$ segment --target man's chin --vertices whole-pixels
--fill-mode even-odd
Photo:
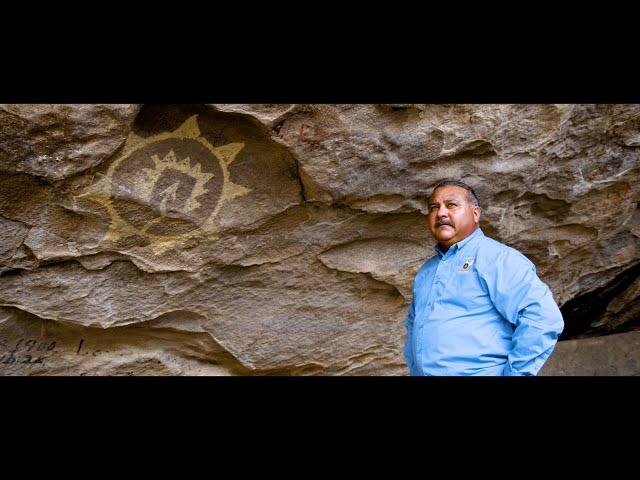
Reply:
[[[435,237],[438,242],[441,243],[445,243],[449,241],[455,236],[455,232],[451,233],[453,234],[447,235],[438,235]]]

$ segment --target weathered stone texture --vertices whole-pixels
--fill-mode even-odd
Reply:
[[[597,335],[636,328],[640,317],[640,105],[218,105],[6,105],[0,106],[0,307],[0,374],[232,374],[403,374],[404,320],[416,271],[433,252],[426,221],[426,199],[433,185],[443,177],[457,177],[475,186],[483,203],[482,226],[486,234],[517,248],[534,261],[567,317],[567,336],[580,339],[560,343],[547,372],[564,374],[589,370],[585,359]],[[633,372],[633,361],[615,372]]]
[[[640,331],[630,332],[576,340],[569,340],[561,342],[557,345],[556,350],[540,371],[540,375],[545,376],[575,375],[584,376],[640,376]]]

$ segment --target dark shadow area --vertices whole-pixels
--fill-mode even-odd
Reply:
[[[606,313],[607,307],[615,298],[626,290],[640,275],[640,263],[621,273],[605,286],[577,297],[565,303],[561,310],[565,323],[565,328],[559,340],[564,340],[620,333],[632,330],[640,325],[640,318],[614,327],[606,323],[601,326],[593,327]]]

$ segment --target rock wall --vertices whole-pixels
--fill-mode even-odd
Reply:
[[[559,342],[554,353],[539,372],[540,376],[564,376],[568,375],[589,376],[636,376],[640,374],[640,331],[633,331],[625,333],[602,336],[577,340],[568,340]]]
[[[0,105],[0,374],[179,374],[248,375],[252,374],[399,375],[407,373],[401,354],[405,334],[403,325],[415,272],[434,251],[426,220],[426,199],[433,185],[443,177],[457,177],[475,186],[483,203],[482,227],[485,233],[524,252],[535,264],[562,307],[567,326],[563,338],[590,337],[638,328],[640,315],[640,161],[640,105],[223,105]]]

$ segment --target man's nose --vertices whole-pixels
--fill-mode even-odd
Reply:
[[[439,218],[448,216],[448,212],[446,208],[444,206],[440,206],[437,212],[437,217]]]

